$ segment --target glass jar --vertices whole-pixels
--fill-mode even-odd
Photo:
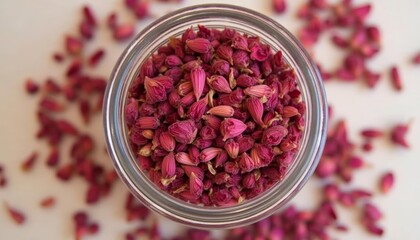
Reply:
[[[277,22],[261,14],[245,8],[234,6],[218,4],[208,4],[189,7],[167,14],[154,22],[140,32],[121,55],[114,68],[106,93],[104,107],[104,124],[108,150],[116,170],[121,178],[131,191],[144,205],[173,220],[189,226],[200,228],[230,228],[249,224],[267,217],[284,205],[304,186],[316,167],[322,152],[326,136],[327,122],[327,104],[322,82],[316,66],[302,46],[293,35]],[[188,28],[199,24],[212,28],[224,29],[226,27],[235,29],[240,32],[259,37],[275,51],[282,50],[284,59],[295,69],[303,99],[307,106],[305,129],[300,148],[295,157],[294,163],[290,166],[285,178],[259,196],[236,205],[227,207],[206,207],[188,203],[172,196],[158,188],[139,167],[136,158],[129,145],[125,122],[124,110],[127,103],[127,93],[131,83],[138,74],[139,68],[144,61],[161,46],[168,42],[169,37],[174,36],[178,37]]]

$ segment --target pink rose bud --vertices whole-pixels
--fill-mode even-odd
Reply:
[[[250,156],[254,164],[255,168],[259,168],[263,166],[263,163],[261,158],[258,152],[257,148],[254,147],[251,149]]]
[[[125,118],[128,126],[130,127],[134,125],[135,124],[139,114],[139,107],[138,102],[136,99],[132,98],[130,98],[130,100],[125,109]]]
[[[255,146],[257,153],[261,160],[263,165],[265,166],[269,165],[272,161],[274,157],[273,149],[270,147],[260,144],[255,144]]]
[[[254,139],[253,138],[249,136],[245,136],[238,139],[237,141],[239,145],[239,154],[240,154],[249,150],[253,147],[254,143]]]
[[[175,161],[175,157],[173,152],[170,152],[163,158],[162,163],[162,176],[165,178],[170,178],[174,176],[175,174],[176,165]]]
[[[225,76],[229,74],[230,72],[230,65],[227,61],[220,59],[213,61],[213,62],[211,66],[212,70],[214,74],[217,74]]]
[[[227,152],[223,151],[219,153],[216,157],[215,162],[214,160],[215,164],[215,167],[217,167],[221,166],[227,161],[228,157],[228,156]]]
[[[138,152],[138,153],[140,156],[149,157],[151,156],[152,151],[151,146],[152,148],[152,144],[147,144],[145,145],[141,148],[140,149]]]
[[[189,154],[188,154],[184,152],[179,152],[175,155],[175,159],[178,163],[186,165],[196,166],[199,163],[195,163],[190,157]]]
[[[233,64],[232,56],[233,52],[233,51],[232,47],[226,44],[221,44],[217,49],[216,53],[220,58],[225,60],[229,62],[232,66]]]
[[[236,159],[238,155],[239,151],[239,144],[231,139],[227,140],[225,145],[224,146],[225,149],[227,153],[232,159]]]
[[[381,177],[380,182],[380,188],[383,193],[388,193],[392,188],[394,184],[394,174],[391,172],[387,172]]]
[[[241,156],[239,162],[239,166],[242,172],[249,172],[255,169],[255,165],[253,160],[245,151]]]
[[[199,148],[193,145],[190,145],[188,149],[188,153],[190,157],[194,163],[199,163],[200,161],[199,157],[200,153],[200,152]]]
[[[205,113],[208,102],[208,98],[206,97],[204,97],[204,98],[192,104],[189,109],[187,115],[188,115],[190,119],[194,120],[196,122],[200,121],[204,113]]]
[[[169,151],[169,152],[174,150],[175,148],[176,143],[175,140],[170,133],[166,132],[162,132],[159,136],[159,144],[164,150]]]
[[[181,97],[176,90],[172,90],[168,96],[168,100],[171,105],[172,106],[176,108],[178,107]]]
[[[246,130],[247,126],[246,124],[239,120],[234,118],[226,118],[222,121],[220,130],[223,137],[223,141],[225,141],[230,138],[232,138],[238,136],[244,132]]]
[[[273,69],[272,71],[271,59],[270,58],[268,59],[263,62],[262,61],[261,67],[261,71],[263,75],[267,77],[268,76],[272,73]]]
[[[222,120],[215,116],[211,115],[205,115],[207,116],[203,116],[203,118],[206,123],[206,125],[216,130],[219,130],[221,125]]]
[[[248,42],[246,38],[246,37],[239,33],[236,33],[233,38],[232,41],[232,47],[236,49],[247,51],[249,50],[248,47]]]
[[[144,81],[144,85],[146,93],[146,101],[151,104],[158,102],[164,101],[167,99],[166,90],[165,86],[160,82],[152,78],[150,78],[146,76]]]
[[[248,75],[249,74],[241,74],[236,80],[236,82],[237,86],[245,88],[253,86],[257,84],[257,79]]]
[[[155,117],[141,117],[137,119],[136,126],[137,127],[141,129],[155,129],[159,127],[160,123],[159,119]]]
[[[193,91],[193,87],[192,82],[188,81],[182,81],[184,82],[180,82],[180,84],[179,84],[177,89],[180,96],[184,96]]]
[[[271,96],[273,92],[273,89],[270,87],[266,85],[254,85],[256,86],[252,86],[245,89],[244,92],[246,95],[250,96],[259,97],[257,98],[265,97],[267,98]]]
[[[273,8],[276,13],[283,13],[285,12],[287,7],[286,2],[285,0],[272,0],[272,2]]]
[[[275,145],[279,145],[283,139],[288,133],[288,130],[284,127],[280,125],[278,125],[269,128],[264,131],[263,134],[261,142],[263,144],[271,146]]]
[[[233,60],[234,66],[240,69],[247,68],[250,62],[249,56],[247,51],[242,50],[236,50],[233,54]]]
[[[174,137],[176,141],[181,143],[190,144],[195,140],[197,133],[198,129],[197,128],[192,120],[184,120],[186,121],[181,121],[171,124],[168,128],[169,133]]]
[[[407,139],[406,141],[406,136],[408,132],[409,128],[409,125],[407,124],[398,124],[394,126],[391,131],[391,139],[393,143],[401,146],[407,148],[409,148],[409,145]]]
[[[281,70],[283,67],[284,63],[282,53],[283,52],[280,51],[276,52],[272,59],[272,65],[275,70]]]
[[[378,220],[382,219],[383,215],[381,211],[374,205],[370,203],[366,203],[363,208],[363,218],[365,218],[367,220],[374,221],[378,221]]]
[[[268,59],[269,55],[270,57],[271,50],[269,46],[270,45],[262,44],[254,44],[256,45],[252,46],[251,51],[250,58],[257,61],[262,62]]]
[[[165,62],[166,66],[167,66],[171,68],[177,66],[179,66],[183,64],[182,60],[177,56],[175,55],[170,55],[166,57]]]
[[[297,108],[292,106],[285,106],[283,110],[283,112],[282,116],[286,118],[289,118],[295,116],[300,115],[300,114]]]
[[[208,81],[209,86],[217,92],[222,93],[230,93],[232,92],[232,88],[231,90],[229,83],[223,76],[218,75],[214,75],[209,78],[207,78],[207,83]]]
[[[224,105],[220,105],[215,107],[214,107],[207,111],[207,114],[209,114],[213,115],[227,118],[228,117],[232,117],[234,114],[234,109],[230,106]]]
[[[264,110],[263,104],[261,100],[259,98],[251,96],[246,102],[246,106],[251,116],[258,125],[263,126],[264,124],[262,120],[262,118]]]
[[[146,139],[153,139],[154,133],[154,131],[152,130],[144,130],[143,129],[142,134]]]
[[[185,63],[185,64],[181,66],[182,67],[180,68],[186,72],[190,72],[192,70],[201,66],[202,62],[201,60],[192,60]]]
[[[199,167],[195,166],[183,165],[182,168],[187,176],[190,178],[192,173],[193,173],[201,180],[205,179],[204,178],[204,174],[203,170]]]
[[[211,43],[208,39],[202,38],[194,38],[196,39],[188,40],[186,42],[186,46],[193,51],[199,53],[205,53],[209,52],[212,48],[213,47]]]
[[[194,172],[192,172],[189,179],[189,186],[191,194],[195,195],[196,196],[201,196],[203,191],[203,183],[201,179],[196,176]]]
[[[200,131],[200,135],[203,140],[211,140],[216,138],[217,136],[216,129],[212,128],[212,127],[205,125],[207,126],[203,126]]]
[[[202,94],[204,89],[206,76],[205,72],[201,67],[197,67],[197,68],[192,69],[190,74],[191,76],[191,80],[193,88],[194,96],[195,96],[197,101],[199,100]]]
[[[181,98],[179,102],[179,106],[186,107],[190,106],[191,104],[195,102],[196,99],[195,96],[194,92],[189,92],[188,94]],[[182,116],[181,113],[180,116]]]
[[[245,174],[242,180],[242,184],[244,188],[246,188],[251,189],[255,187],[256,179],[255,180],[255,175],[252,173],[247,173],[249,174]]]
[[[207,162],[211,160],[216,157],[219,153],[223,151],[223,149],[212,147],[211,147],[204,149],[200,154],[201,163],[202,162]]]

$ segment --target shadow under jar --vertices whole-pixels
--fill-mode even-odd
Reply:
[[[103,118],[108,150],[113,162],[114,166],[120,177],[130,190],[144,205],[165,216],[175,221],[192,227],[213,229],[230,228],[250,224],[267,217],[283,206],[298,193],[307,181],[316,167],[322,152],[326,136],[327,122],[327,107],[326,98],[320,76],[315,65],[300,43],[285,28],[275,21],[261,14],[245,8],[234,6],[218,4],[208,4],[189,7],[167,14],[154,22],[140,32],[121,55],[114,68],[106,92]],[[256,197],[231,206],[204,206],[181,200],[159,189],[149,178],[146,172],[142,171],[136,159],[136,153],[132,150],[128,136],[128,128],[125,121],[125,108],[128,102],[128,93],[131,85],[139,73],[140,66],[161,46],[167,44],[170,37],[180,37],[190,26],[196,29],[197,25],[219,29],[230,28],[250,36],[259,36],[262,42],[269,45],[273,52],[282,51],[284,60],[295,72],[299,89],[301,91],[302,101],[306,104],[305,125],[299,148],[284,178]]]

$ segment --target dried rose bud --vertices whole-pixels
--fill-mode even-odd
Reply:
[[[193,92],[193,87],[192,82],[188,81],[185,81],[180,83],[177,89],[180,96],[184,96],[191,92],[192,90]]]
[[[220,129],[224,141],[230,138],[232,138],[238,136],[244,132],[246,130],[247,126],[246,124],[239,120],[234,118],[226,118],[222,121]]]
[[[138,101],[132,98],[125,108],[125,117],[127,125],[130,127],[134,125],[138,116],[139,112],[139,108]]]
[[[300,115],[300,114],[297,108],[292,106],[286,106],[283,108],[283,112],[282,116],[285,118],[288,118],[293,117],[299,115]]]
[[[247,51],[242,50],[236,50],[233,54],[233,60],[234,66],[240,69],[247,68],[250,62],[249,56]]]
[[[409,148],[409,145],[406,139],[406,134],[407,134],[409,129],[409,125],[407,124],[398,124],[394,126],[391,131],[391,139],[393,143],[401,146],[407,148]]]
[[[199,100],[202,94],[204,89],[206,76],[205,71],[200,67],[198,67],[191,70],[191,80],[193,88],[194,93],[194,97],[195,95],[197,101]]]
[[[166,57],[165,62],[166,66],[167,66],[171,68],[177,66],[179,66],[183,64],[182,60],[177,56],[175,55],[170,55]]]
[[[283,139],[288,133],[288,130],[284,127],[280,125],[278,125],[269,128],[264,131],[263,134],[261,142],[263,144],[271,146],[275,145],[279,145]]]
[[[192,120],[184,120],[186,121],[182,121],[176,122],[169,126],[168,129],[169,133],[174,137],[177,142],[189,144],[193,142],[195,140],[197,133],[198,129],[197,128]]]
[[[269,45],[263,44],[255,44],[255,45],[251,47],[251,51],[250,58],[253,60],[257,61],[262,62],[268,59],[271,53],[271,49],[270,49]],[[256,74],[256,70],[260,71],[259,70],[259,68],[256,68],[252,71],[255,77],[261,74]],[[257,67],[259,66],[257,65],[252,65]]]
[[[231,139],[230,139],[228,140],[227,140],[225,145],[224,146],[225,149],[230,158],[235,159],[237,158],[239,151],[239,144]]]
[[[216,53],[220,58],[225,60],[229,62],[232,66],[233,65],[232,54],[233,56],[233,51],[232,47],[226,44],[221,44],[217,49]]]
[[[376,221],[380,220],[383,216],[382,212],[374,205],[371,203],[366,203],[363,208],[363,217],[367,219],[368,220],[372,221]]]
[[[258,125],[263,126],[264,124],[262,120],[262,118],[264,110],[263,104],[260,99],[252,96],[246,101],[246,106],[251,116]]]
[[[201,162],[207,162],[211,160],[216,157],[219,153],[223,151],[223,149],[212,147],[208,147],[210,148],[207,148],[202,151],[201,150],[200,156]]]
[[[402,89],[402,81],[397,66],[392,66],[391,71],[391,79],[394,87],[397,91],[401,91]]]
[[[239,33],[236,33],[232,39],[232,47],[236,49],[247,51],[249,50],[248,47],[248,43],[246,37]]]
[[[248,75],[249,74],[241,74],[236,80],[236,84],[237,86],[245,88],[253,86],[257,84],[257,79]]]
[[[199,53],[205,53],[209,52],[212,48],[213,47],[211,43],[208,39],[202,38],[197,38],[190,40],[186,40],[186,46],[193,51]]]
[[[287,7],[286,2],[285,0],[272,0],[273,10],[277,13],[283,13],[285,12]]]
[[[253,96],[259,98],[263,97],[267,97],[267,98],[271,96],[273,92],[273,89],[266,85],[262,85],[257,85],[249,87],[244,90],[244,92],[246,95]]]
[[[175,157],[173,152],[171,152],[165,156],[162,161],[162,176],[165,178],[170,178],[174,176],[175,174],[176,165],[175,161]]]
[[[247,173],[249,174],[244,174],[244,176],[242,180],[242,184],[244,188],[253,189],[255,186],[256,181],[255,176],[253,173]]]
[[[158,102],[165,101],[167,98],[165,86],[160,82],[152,78],[150,78],[146,76],[144,81],[144,85],[146,93],[146,100],[147,102],[152,104]]]
[[[193,195],[197,196],[201,196],[203,191],[203,183],[201,179],[196,176],[194,172],[191,172],[189,180],[189,185],[190,191]]]
[[[221,125],[222,120],[219,118],[215,116],[211,115],[205,115],[207,116],[203,116],[203,120],[205,121],[207,125],[216,130],[219,130]]]
[[[208,98],[206,97],[204,97],[204,98],[192,104],[189,109],[187,114],[189,118],[195,121],[196,122],[200,121],[202,117],[206,110],[208,102]]]
[[[216,116],[228,118],[226,117],[232,117],[234,114],[234,109],[230,106],[223,105],[219,105],[219,106],[214,107],[208,110],[207,113],[208,114],[214,115]]]
[[[155,117],[140,117],[137,119],[136,126],[137,127],[141,129],[156,129],[158,126],[159,128],[160,123],[159,119]]]
[[[216,157],[214,161],[215,163],[215,167],[217,167],[221,166],[227,161],[229,156],[228,156],[227,152],[223,151],[219,153]]]
[[[179,153],[175,154],[175,158],[178,163],[188,165],[195,166],[199,163],[198,162],[194,162],[187,153],[183,152],[177,152]]]
[[[169,151],[169,152],[174,150],[175,148],[176,143],[175,140],[169,132],[161,132],[163,133],[159,134],[159,144],[164,150]]]
[[[207,78],[207,82],[211,88],[220,93],[230,93],[232,92],[232,88],[231,90],[229,83],[223,76],[218,75],[214,75],[209,78]]]
[[[213,61],[213,62],[211,66],[213,73],[214,74],[222,75],[223,76],[227,76],[230,72],[230,65],[227,61],[220,59]]]
[[[380,188],[383,193],[388,193],[392,188],[394,184],[394,174],[391,172],[387,172],[381,177],[380,182]]]
[[[142,156],[146,157],[150,157],[152,153],[152,144],[147,144],[145,145],[141,148],[140,149],[138,152],[139,155]]]
[[[209,126],[203,126],[200,131],[200,135],[202,139],[207,140],[211,140],[216,138],[217,136],[216,129],[213,128]]]
[[[241,155],[239,162],[239,166],[242,172],[249,172],[255,169],[255,164],[252,158],[245,152]]]

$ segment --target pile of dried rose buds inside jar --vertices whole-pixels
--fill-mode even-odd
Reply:
[[[220,30],[198,25],[196,30],[192,27],[188,29],[179,37],[170,38],[167,45],[161,47],[142,64],[138,75],[130,87],[125,115],[129,139],[141,168],[159,188],[182,200],[207,206],[229,206],[257,196],[274,184],[283,179],[299,148],[305,124],[305,104],[302,100],[295,72],[284,60],[281,51],[275,52],[257,36],[249,36],[228,28]]]

